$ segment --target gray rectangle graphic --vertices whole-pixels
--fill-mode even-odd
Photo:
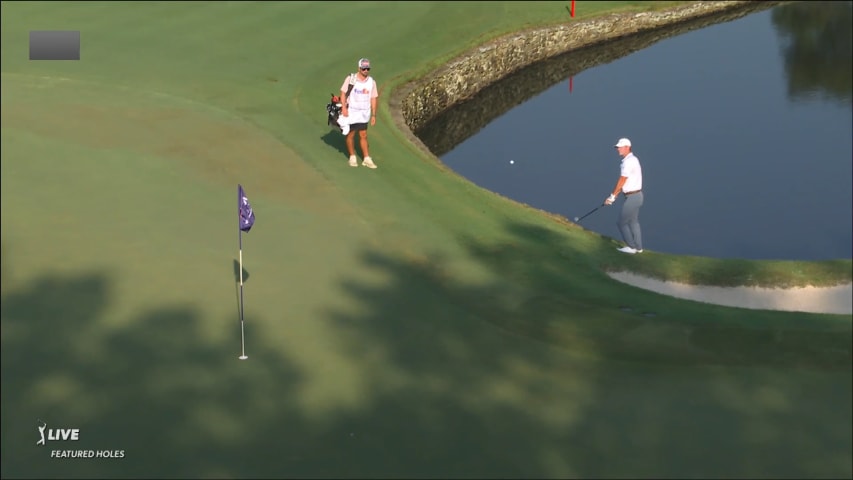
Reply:
[[[80,60],[80,31],[30,31],[29,44],[29,60]]]

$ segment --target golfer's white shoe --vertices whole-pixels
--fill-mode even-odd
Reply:
[[[349,166],[354,167],[358,167],[358,163],[357,158],[355,155],[351,155],[349,158]]]
[[[618,249],[617,250],[621,252],[630,254],[634,254],[638,252],[637,250],[629,246],[626,246]]]

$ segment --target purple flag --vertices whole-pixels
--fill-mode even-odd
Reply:
[[[255,215],[247,197],[242,186],[238,184],[238,203],[239,225],[240,230],[244,232],[249,232],[255,221]]]

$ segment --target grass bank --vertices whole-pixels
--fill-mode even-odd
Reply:
[[[257,2],[8,2],[2,4],[2,269],[3,477],[519,476],[732,475],[850,475],[849,421],[851,316],[782,313],[718,307],[664,297],[614,282],[602,272],[617,264],[638,272],[724,284],[734,278],[783,284],[849,282],[850,260],[819,263],[724,261],[657,254],[625,258],[606,238],[478,188],[444,169],[402,135],[391,119],[388,90],[502,32],[570,20],[560,2]],[[378,125],[369,133],[377,171],[348,168],[342,137],[326,126],[324,103],[362,56],[370,57],[383,94]],[[127,450],[122,462],[54,462],[34,438],[37,418],[56,428],[82,428],[82,448]],[[238,362],[236,183],[243,184],[258,216],[255,228],[242,237],[248,362]],[[28,62],[27,33],[37,29],[81,30],[82,53],[80,62]],[[628,9],[661,8],[658,2],[582,2],[577,19]],[[794,449],[778,429],[812,433]],[[696,419],[706,435],[679,429],[685,419]],[[702,453],[720,442],[729,445],[713,459]],[[625,441],[625,425],[637,432],[637,441]],[[616,451],[625,463],[608,461]]]

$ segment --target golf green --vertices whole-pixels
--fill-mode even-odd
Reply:
[[[821,284],[850,280],[850,262],[748,262],[687,258],[656,253],[626,260],[614,252],[613,241],[471,185],[408,142],[393,123],[387,100],[394,88],[494,36],[522,28],[570,21],[564,2],[3,2],[2,7],[2,246],[2,474],[3,478],[672,477],[849,477],[851,473],[851,316],[754,311],[677,300],[614,282],[603,271],[621,260],[633,271],[710,279],[755,277],[797,283],[807,274]],[[348,168],[342,135],[326,126],[325,103],[362,56],[370,57],[382,93],[378,124],[369,131],[376,170]],[[29,30],[80,30],[81,61],[28,61],[26,43]],[[242,362],[236,184],[243,186],[257,216],[253,230],[242,234],[246,360]],[[666,7],[680,2],[582,2],[577,19],[623,11]],[[58,440],[52,435],[77,428],[79,440]],[[67,452],[91,452],[94,458],[68,458]],[[38,446],[42,424],[49,437]]]

